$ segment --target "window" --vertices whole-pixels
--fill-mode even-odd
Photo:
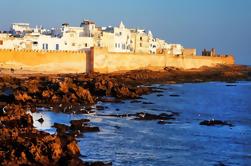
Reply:
[[[120,48],[120,44],[118,42],[118,48]]]
[[[75,46],[75,43],[72,43],[72,46]]]
[[[117,48],[117,43],[115,43],[115,48]]]
[[[144,38],[140,37],[140,41],[144,40],[142,39]]]
[[[38,43],[39,42],[35,41],[34,40],[33,45],[37,45]]]
[[[45,43],[42,45],[43,49],[44,50],[48,50],[48,45],[49,44]]]
[[[59,44],[56,44],[56,50],[59,50]]]
[[[3,45],[3,41],[1,39],[0,41],[0,45]]]
[[[85,43],[85,47],[88,47],[88,45],[89,44]]]
[[[140,47],[142,47],[142,43],[140,43]]]
[[[122,44],[122,49],[125,50],[125,44]]]

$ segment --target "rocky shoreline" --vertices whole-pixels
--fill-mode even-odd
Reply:
[[[87,163],[78,158],[81,156],[79,148],[76,141],[76,137],[86,132],[98,132],[99,128],[88,124],[88,120],[84,119],[70,122],[70,126],[59,124],[53,124],[57,130],[57,134],[51,135],[43,131],[39,131],[33,127],[33,120],[28,111],[35,112],[42,107],[50,108],[51,111],[57,112],[83,114],[95,113],[92,106],[99,101],[106,102],[121,102],[125,99],[136,99],[131,102],[137,102],[141,95],[153,92],[161,92],[161,89],[154,89],[148,86],[157,83],[166,84],[170,84],[190,82],[195,83],[199,82],[220,81],[228,82],[230,86],[233,82],[241,80],[251,80],[251,68],[244,66],[236,66],[219,66],[212,68],[207,67],[191,70],[184,70],[173,68],[166,68],[162,71],[158,71],[140,70],[123,73],[101,74],[97,73],[89,74],[74,74],[52,75],[32,74],[34,75],[18,74],[2,74],[0,77],[0,138],[1,142],[0,147],[0,165],[49,165],[111,165],[111,163],[96,162],[92,163]],[[168,114],[157,115],[147,114],[142,112],[129,115],[108,115],[118,117],[133,116],[135,120],[159,120],[159,124],[166,123],[166,120],[172,119],[175,114],[167,115]],[[96,106],[95,110],[101,110],[105,109],[100,106]],[[39,121],[43,124],[43,118]],[[147,105],[152,103],[143,103]]]

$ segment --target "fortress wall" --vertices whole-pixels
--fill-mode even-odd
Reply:
[[[55,74],[60,73],[78,73],[91,72],[93,71],[103,73],[117,72],[121,72],[131,70],[143,69],[158,70],[162,70],[164,67],[169,66],[186,69],[197,68],[204,66],[212,67],[218,64],[234,64],[234,59],[232,56],[228,57],[217,57],[195,56],[177,56],[161,54],[153,55],[146,54],[122,53],[110,53],[107,49],[101,48],[93,48],[88,53],[83,52],[69,51],[45,51],[11,50],[0,50],[0,68],[8,69],[12,68],[16,70],[21,71],[24,73],[51,73]]]
[[[167,66],[169,66],[186,69],[197,68],[204,66],[212,67],[218,64],[234,64],[234,59],[232,56],[228,57],[217,57],[195,56],[177,56],[161,54],[155,55],[144,54],[122,53],[111,53],[106,50],[108,49],[100,48],[94,48],[94,71],[104,73],[114,72],[118,72],[130,70],[141,69],[160,70]]]
[[[233,56],[225,57],[217,57],[199,56],[181,56],[165,55],[167,56],[166,61],[166,66],[171,66],[179,68],[189,69],[194,68],[199,68],[203,66],[213,67],[219,64],[234,64],[234,58]]]
[[[4,49],[6,50],[0,50],[0,68],[5,68],[9,69],[12,68],[16,70],[20,70],[22,67],[22,70],[27,71],[33,72],[52,73],[79,73],[86,72],[86,56],[85,52],[62,51],[42,51],[20,50],[10,50]]]
[[[162,69],[165,64],[165,58],[164,56],[154,55],[143,54],[123,53],[110,53],[106,50],[108,49],[103,49],[95,48],[94,53],[94,71],[97,72],[105,73],[123,71],[133,70],[140,69],[145,69],[158,70]]]

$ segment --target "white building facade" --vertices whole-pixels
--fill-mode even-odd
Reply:
[[[6,33],[0,33],[0,49],[20,49],[43,50],[59,50],[80,51],[84,51],[89,49],[94,46],[101,47],[107,47],[109,52],[133,52],[155,54],[160,50],[167,50],[168,54],[178,55],[182,54],[183,47],[179,44],[169,44],[162,40],[154,37],[151,31],[147,33],[145,30],[131,29],[126,28],[122,21],[118,27],[97,27],[93,21],[88,20],[84,20],[79,27],[73,27],[66,23],[62,24],[60,28],[45,29],[36,27],[32,29],[28,23],[12,23],[10,30],[10,34]]]

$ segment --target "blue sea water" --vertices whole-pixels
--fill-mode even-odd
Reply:
[[[161,165],[166,166],[170,165],[177,166],[211,166],[223,164],[229,166],[247,166],[251,165],[251,82],[245,82],[233,83],[237,86],[225,86],[229,83],[215,82],[210,83],[163,85],[152,85],[155,87],[163,89],[162,96],[156,96],[161,92],[143,96],[142,101],[151,102],[154,104],[132,103],[128,100],[123,103],[98,103],[98,105],[107,106],[107,110],[99,111],[92,115],[70,115],[43,111],[33,114],[34,121],[42,116],[45,120],[42,125],[35,121],[35,126],[39,129],[52,133],[56,130],[50,126],[55,122],[69,124],[70,120],[74,119],[89,118],[92,125],[100,127],[101,131],[97,133],[86,133],[82,138],[78,138],[83,161],[110,161],[115,165],[131,165],[140,166]],[[155,114],[165,113],[170,111],[179,113],[175,120],[170,120],[171,124],[158,124],[157,121],[137,121],[130,118],[119,118],[98,116],[97,114],[118,114],[144,112]],[[225,126],[213,126],[211,127],[198,125],[202,120],[217,119],[230,122],[234,125],[233,127]],[[170,96],[171,94],[180,95],[175,97]]]

